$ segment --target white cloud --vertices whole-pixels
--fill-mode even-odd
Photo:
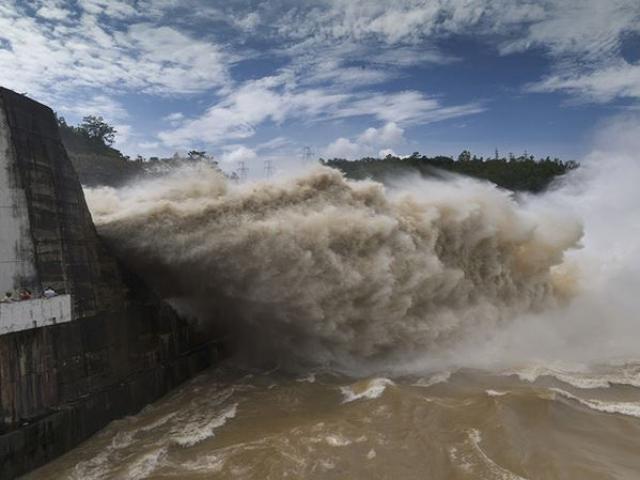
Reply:
[[[36,16],[49,20],[62,20],[66,19],[69,15],[69,11],[63,8],[53,5],[42,5],[36,12]]]
[[[78,0],[78,5],[88,13],[95,15],[104,15],[119,19],[125,19],[131,17],[140,15],[140,12],[128,2],[120,0]]]
[[[379,145],[392,146],[405,141],[404,134],[404,130],[394,122],[389,122],[381,128],[375,128],[371,127],[365,130],[358,138],[359,143],[375,145]]]
[[[537,46],[545,48],[552,57],[577,56],[592,60],[607,58],[618,50],[622,35],[626,32],[640,30],[638,23],[640,19],[640,4],[634,0],[582,0],[578,2],[554,1],[547,1],[544,12],[532,19],[521,35],[512,37],[501,44],[502,53],[509,53],[526,50]]]
[[[79,117],[83,117],[89,115],[98,115],[102,116],[108,121],[115,121],[125,119],[128,115],[123,105],[109,97],[104,95],[97,95],[89,98],[75,98],[71,104],[62,103],[59,108],[62,114],[71,114]]]
[[[537,48],[545,52],[553,62],[553,74],[540,82],[539,91],[562,90],[587,100],[604,101],[621,96],[637,96],[638,85],[633,68],[610,64],[621,61],[620,47],[625,35],[640,33],[640,2],[636,0],[583,0],[575,2],[563,0],[541,0],[537,2],[504,0],[398,0],[391,3],[385,0],[327,0],[314,2],[314,8],[300,8],[294,1],[278,1],[278,8],[289,7],[285,14],[272,15],[270,19],[281,36],[292,42],[291,51],[328,52],[329,61],[338,66],[353,59],[354,55],[336,52],[333,45],[339,44],[341,50],[354,52],[370,62],[375,62],[372,46],[378,49],[391,48],[381,55],[391,65],[399,67],[429,63],[445,63],[457,60],[437,48],[438,41],[458,34],[473,35],[491,42],[505,55]],[[354,74],[349,69],[337,72],[338,78]],[[373,84],[377,81],[374,75],[368,81],[365,75],[361,81]],[[624,78],[616,82],[611,76],[620,73]],[[386,73],[392,77],[398,73],[391,70]],[[322,62],[317,54],[314,61]]]
[[[138,145],[141,149],[146,150],[153,150],[158,149],[160,145],[159,142],[140,142]]]
[[[329,158],[342,158],[351,159],[362,155],[362,146],[350,140],[342,137],[337,139],[326,147],[324,155]]]
[[[194,93],[225,85],[228,81],[228,62],[230,58],[222,47],[203,38],[197,38],[174,27],[141,21],[135,10],[125,2],[87,0],[79,2],[84,9],[62,18],[65,11],[58,3],[42,4],[37,13],[52,21],[59,20],[54,26],[29,15],[28,10],[12,2],[0,4],[0,36],[9,48],[0,48],[0,84],[18,91],[26,92],[48,103],[55,104],[78,97],[82,90],[99,90],[104,95],[134,91],[158,94]],[[110,16],[132,20],[117,23],[108,23]]]
[[[180,112],[174,112],[163,117],[163,120],[173,124],[174,123],[178,122],[184,119],[184,114]]]
[[[244,16],[240,17],[232,17],[234,21],[233,23],[237,26],[243,30],[250,31],[256,28],[260,22],[260,16],[257,11],[253,11]]]
[[[507,40],[501,44],[501,51],[505,54],[523,51],[536,47],[543,47],[554,61],[553,72],[541,80],[528,85],[526,90],[537,92],[564,91],[582,100],[600,102],[610,101],[618,97],[631,97],[640,98],[640,66],[626,63],[621,55],[621,45],[626,35],[640,33],[640,3],[635,0],[584,0],[580,2],[564,2],[555,0],[548,3],[544,17],[530,24],[521,37]]]
[[[640,98],[640,65],[630,64],[622,60],[611,65],[589,72],[574,71],[561,73],[549,76],[538,82],[528,86],[529,91],[542,92],[565,91],[587,100],[598,102],[607,102],[619,97],[625,97]]]
[[[115,139],[114,146],[117,148],[126,148],[131,140],[133,132],[132,126],[127,124],[115,124],[114,127],[117,133]]]
[[[232,164],[237,163],[241,161],[248,162],[257,158],[257,154],[254,150],[243,145],[236,145],[232,146],[226,146],[224,152],[221,157],[221,162],[228,164]]]
[[[484,108],[477,104],[444,106],[436,99],[427,97],[422,92],[410,91],[391,94],[379,92],[368,92],[354,93],[342,88],[298,88],[295,75],[288,71],[279,75],[246,82],[228,94],[198,117],[186,120],[174,129],[160,132],[159,137],[162,142],[171,147],[186,147],[190,144],[200,142],[214,145],[234,139],[244,139],[253,136],[258,125],[268,121],[278,124],[288,120],[299,119],[310,122],[361,116],[372,116],[379,120],[401,124],[427,123],[480,112]],[[394,132],[385,132],[388,136]]]
[[[406,143],[404,135],[404,129],[400,128],[396,123],[390,122],[380,128],[376,128],[372,127],[368,128],[353,140],[342,137],[335,140],[324,149],[324,156],[331,158],[337,158],[354,159],[359,157],[376,155],[376,151],[378,156],[385,156],[390,153],[396,155],[389,147]]]
[[[393,93],[385,93],[379,92],[358,94],[352,103],[336,113],[336,117],[347,117],[363,115],[372,115],[381,121],[402,123],[406,124],[429,123],[466,115],[475,114],[483,111],[484,107],[478,103],[473,103],[446,107],[442,105],[438,99],[426,96],[424,93],[416,91],[405,91]]]
[[[293,142],[289,139],[285,137],[280,136],[272,139],[266,142],[264,142],[256,146],[256,150],[278,150],[291,145]]]
[[[543,17],[546,5],[539,5],[508,0],[455,0],[443,1],[421,0],[399,0],[392,2],[385,0],[327,0],[315,2],[315,8],[301,9],[296,2],[277,2],[281,9],[283,4],[289,7],[288,11],[271,18],[281,35],[297,40],[311,38],[320,43],[332,43],[336,41],[361,42],[373,39],[388,45],[418,43],[425,39],[441,37],[456,33],[502,30]]]
[[[197,143],[220,145],[250,137],[265,123],[281,124],[293,120],[309,123],[363,116],[384,126],[362,134],[363,138],[342,138],[331,145],[344,152],[365,147],[374,152],[403,142],[392,138],[409,125],[424,124],[482,112],[483,104],[475,100],[453,105],[444,98],[417,90],[393,91],[379,86],[405,75],[412,66],[441,65],[464,60],[446,51],[447,39],[455,35],[473,35],[504,55],[536,49],[545,53],[552,63],[547,76],[526,86],[528,91],[543,92],[562,91],[590,101],[605,102],[620,97],[640,98],[640,65],[623,61],[620,51],[624,36],[640,32],[640,3],[636,0],[542,0],[538,1],[488,0],[317,0],[306,2],[279,0],[259,3],[230,2],[213,5],[205,0],[36,0],[30,4],[9,0],[0,2],[0,84],[32,95],[70,114],[98,113],[121,122],[127,114],[117,100],[120,94],[139,93],[155,96],[210,94],[209,109],[188,118],[173,114],[164,119],[169,124],[158,136],[164,146],[187,147]],[[234,62],[261,55],[273,60],[280,69],[256,80],[232,79]],[[389,135],[388,143],[375,146],[367,137]],[[383,130],[393,123],[397,130]]]
[[[390,148],[387,149],[383,149],[378,152],[378,157],[380,158],[384,158],[389,155],[396,157],[397,155],[393,149],[388,149]]]
[[[173,146],[183,146],[193,142],[203,142],[211,144],[226,142],[232,139],[241,139],[253,136],[256,126],[267,121],[279,123],[291,118],[302,118],[309,119],[321,117],[326,110],[333,108],[344,99],[345,95],[317,89],[296,90],[289,86],[290,78],[286,75],[280,75],[247,82],[233,90],[199,117],[184,121],[177,129],[160,132],[159,137],[165,144]]]

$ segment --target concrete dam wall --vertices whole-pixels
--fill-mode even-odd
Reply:
[[[0,88],[0,296],[26,288],[33,292],[33,299],[3,305],[0,320],[0,479],[13,478],[34,468],[65,452],[103,427],[111,420],[137,411],[207,366],[220,354],[218,345],[199,339],[188,323],[161,301],[134,275],[126,271],[107,250],[97,235],[78,179],[60,139],[54,114],[51,109],[12,91]],[[50,300],[43,298],[43,290],[49,286],[59,295]]]

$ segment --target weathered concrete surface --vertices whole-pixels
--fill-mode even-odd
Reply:
[[[79,182],[60,140],[53,112],[47,107],[8,90],[0,88],[0,116],[6,119],[0,123],[0,139],[4,136],[7,155],[0,154],[0,169],[8,169],[14,198],[22,199],[22,209],[10,209],[14,217],[5,224],[21,230],[12,234],[20,239],[35,269],[32,275],[19,278],[35,291],[47,286],[71,297],[71,322],[0,335],[0,479],[12,478],[38,466],[73,447],[117,417],[135,412],[208,365],[218,352],[216,345],[199,341],[188,324],[177,316],[171,308],[157,299],[137,277],[127,273],[107,251],[97,235]],[[6,277],[18,278],[12,270]],[[0,217],[7,213],[0,209]]]
[[[71,309],[71,295],[60,295],[52,298],[36,298],[29,300],[3,304],[0,304],[0,335],[26,330],[39,327],[48,326],[68,322],[72,320]]]
[[[107,310],[117,310],[124,300],[125,290],[118,273],[115,260],[107,252],[97,237],[81,186],[60,139],[55,118],[51,109],[14,92],[0,88],[0,109],[4,111],[15,165],[17,181],[26,199],[29,227],[33,244],[37,278],[36,288],[49,286],[58,292],[71,294],[74,301],[74,314],[79,318]]]
[[[103,427],[111,420],[137,411],[209,365],[216,346],[198,344],[194,341],[191,329],[168,308],[139,305],[117,315],[111,313],[55,326],[29,330],[0,337],[0,377],[2,383],[0,393],[6,432],[0,436],[0,478],[9,479],[43,464],[68,450]]]
[[[29,228],[29,222],[26,196],[21,185],[21,180],[17,167],[14,150],[7,118],[0,102],[0,295],[18,288],[29,286],[34,287],[37,282],[35,263],[35,254]]]

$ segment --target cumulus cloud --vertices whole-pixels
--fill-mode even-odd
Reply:
[[[397,156],[397,155],[393,149],[384,149],[379,151],[378,156],[379,158],[383,158],[389,155],[393,156]]]
[[[353,159],[361,154],[361,145],[342,137],[337,139],[326,147],[325,154],[328,158],[342,158]]]
[[[136,10],[127,3],[95,0],[81,0],[72,12],[70,2],[54,3],[42,3],[33,17],[27,7],[12,1],[0,4],[0,36],[4,41],[0,50],[0,84],[29,94],[50,103],[77,98],[79,91],[95,90],[123,93],[134,91],[155,94],[194,93],[225,84],[228,79],[227,55],[221,46],[201,38],[197,38],[174,27],[144,21]],[[121,19],[118,23],[110,22],[112,16]]]
[[[365,130],[358,138],[359,142],[372,145],[379,144],[383,144],[389,146],[404,142],[404,130],[394,122],[389,122],[381,128],[375,128],[371,127]]]
[[[184,114],[180,112],[174,112],[163,117],[163,120],[173,125],[177,125],[180,121],[184,119]]]
[[[329,144],[324,150],[324,155],[329,158],[338,158],[353,159],[365,156],[376,155],[382,158],[388,154],[396,155],[389,147],[402,144],[406,142],[404,135],[404,129],[400,127],[394,122],[390,122],[379,128],[372,127],[368,128],[353,140],[342,137]]]
[[[257,153],[252,149],[242,145],[227,146],[221,158],[223,163],[232,164],[240,162],[248,162],[257,158]]]
[[[54,5],[43,5],[36,11],[36,15],[44,19],[51,20],[64,20],[69,16],[70,12],[64,8]]]
[[[166,145],[177,147],[194,142],[202,142],[215,145],[233,139],[245,139],[253,136],[258,125],[268,121],[279,124],[292,119],[301,119],[307,121],[319,121],[362,116],[370,116],[382,121],[403,124],[428,123],[480,112],[484,108],[476,103],[448,106],[442,105],[438,99],[427,97],[423,92],[411,91],[388,94],[380,92],[354,92],[349,90],[324,87],[310,88],[299,87],[296,76],[288,71],[277,75],[249,81],[233,90],[199,116],[184,121],[177,128],[160,132],[159,137]],[[393,135],[393,131],[385,131],[385,135]]]
[[[481,113],[488,105],[479,99],[455,101],[421,88],[399,91],[392,84],[416,67],[447,65],[465,60],[447,49],[447,40],[457,35],[473,35],[504,56],[536,49],[550,60],[548,74],[523,86],[527,92],[563,92],[586,101],[607,102],[621,97],[640,98],[640,65],[622,57],[621,50],[626,37],[640,34],[640,3],[636,0],[531,1],[493,0],[394,0],[315,0],[303,3],[293,0],[275,0],[259,4],[232,2],[213,5],[203,0],[74,0],[36,0],[30,4],[8,0],[0,3],[0,85],[24,92],[68,114],[98,113],[121,121],[127,115],[122,97],[132,93],[155,97],[199,97],[199,112],[184,108],[184,116],[170,115],[156,139],[166,148],[185,148],[195,144],[222,145],[252,137],[265,124],[281,125],[292,120],[306,124],[359,117],[383,125],[393,123],[399,128]],[[257,76],[242,76],[234,66],[258,57],[273,60],[273,68]],[[373,153],[392,144],[373,146],[360,138],[345,138],[333,147],[344,153],[364,145]]]

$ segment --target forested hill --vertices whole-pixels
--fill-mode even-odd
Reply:
[[[467,150],[460,154],[457,160],[444,156],[428,157],[415,153],[409,157],[402,158],[390,155],[382,159],[374,158],[365,158],[353,161],[342,159],[320,160],[323,164],[341,170],[350,179],[371,179],[382,181],[386,178],[406,173],[417,172],[425,176],[437,176],[442,170],[488,180],[503,188],[515,191],[542,192],[554,178],[578,167],[577,163],[573,161],[564,162],[558,159],[536,159],[532,156],[525,155],[507,158],[485,158],[473,156]]]
[[[348,178],[355,179],[369,178],[383,182],[386,178],[407,173],[417,172],[425,176],[438,176],[443,170],[488,180],[503,188],[515,191],[539,192],[545,189],[554,178],[578,167],[578,163],[571,161],[564,162],[557,159],[537,159],[529,155],[487,158],[473,156],[469,151],[463,151],[456,160],[445,156],[428,157],[415,153],[408,157],[388,156],[384,158],[364,158],[354,161],[342,159],[320,160],[322,164],[341,170]],[[170,158],[162,159],[153,156],[147,160],[140,156],[133,160],[112,147],[117,131],[100,117],[88,116],[77,126],[68,125],[63,117],[57,117],[62,140],[83,185],[90,186],[106,185],[119,186],[136,178],[152,175],[160,167],[174,167],[186,161],[206,160],[213,164],[217,164],[206,152],[193,150],[184,159],[177,154]],[[229,178],[238,178],[233,172]]]
[[[88,186],[96,186],[101,185],[118,186],[145,173],[143,166],[140,161],[133,161],[111,146],[115,138],[116,130],[100,117],[89,116],[84,118],[82,123],[77,126],[68,125],[63,117],[57,117],[59,129],[62,141],[82,184]]]
[[[58,126],[62,141],[83,186],[107,186],[118,187],[137,179],[148,178],[162,174],[183,164],[191,162],[205,161],[216,167],[218,163],[204,151],[190,150],[184,158],[177,153],[168,158],[153,157],[146,159],[139,155],[134,159],[122,154],[119,150],[112,146],[117,132],[114,127],[105,122],[102,117],[86,116],[78,126],[69,125],[63,117],[57,117]],[[235,178],[232,174],[229,178]]]

